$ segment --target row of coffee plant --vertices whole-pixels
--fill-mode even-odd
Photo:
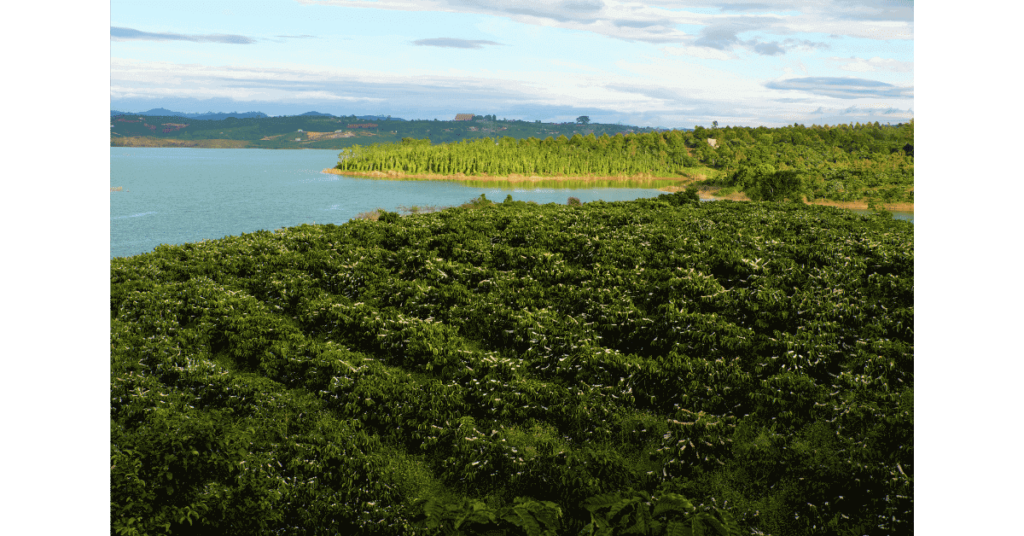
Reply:
[[[340,225],[308,225],[177,246],[161,246],[149,254],[111,260],[111,523],[116,534],[208,533],[213,534],[552,534],[909,534],[913,532],[913,224],[829,208],[765,203],[697,203],[682,193],[631,202],[541,205],[512,201],[403,217],[394,214]]]

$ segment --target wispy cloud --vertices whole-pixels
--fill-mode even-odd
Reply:
[[[213,34],[203,35],[191,35],[171,33],[158,33],[141,31],[129,28],[117,27],[111,27],[110,32],[112,40],[119,41],[139,40],[162,41],[176,41],[209,42],[231,44],[247,44],[256,43],[255,39],[249,37],[238,35]]]
[[[667,46],[660,49],[664,53],[675,56],[685,56],[703,59],[728,60],[736,59],[739,57],[734,53],[714,48],[697,46],[681,46],[677,47]]]
[[[316,38],[316,36],[308,35],[279,35],[275,37],[289,39],[303,39]]]
[[[855,72],[874,72],[878,71],[899,72],[913,72],[914,68],[913,62],[909,62],[892,59],[885,59],[878,57],[867,59],[853,57],[847,58],[843,58],[833,57],[826,60],[833,64],[839,64],[838,68],[843,70]]]
[[[772,89],[801,91],[823,96],[846,99],[865,98],[913,98],[913,88],[900,87],[878,81],[856,78],[818,77],[806,77],[767,82],[764,87]]]
[[[736,33],[755,31],[775,35],[809,32],[880,39],[913,39],[913,2],[909,0],[794,0],[785,4],[722,0],[647,0],[644,4],[614,0],[469,0],[299,0],[300,3],[330,5],[353,8],[470,13],[502,17],[524,24],[558,27],[595,33],[617,39],[655,43],[689,44],[727,50],[741,44],[751,49],[759,43],[741,42]],[[794,46],[783,42],[761,44],[761,50],[773,55]],[[696,25],[704,27],[699,38],[677,29],[678,25]]]
[[[418,46],[429,46],[451,48],[476,49],[482,48],[486,45],[497,45],[501,46],[503,44],[487,40],[469,40],[453,38],[431,38],[417,40],[412,43]]]

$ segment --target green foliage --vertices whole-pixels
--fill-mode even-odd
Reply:
[[[487,199],[484,193],[481,193],[479,197],[471,199],[468,203],[464,203],[464,204],[460,206],[461,208],[472,209],[479,209],[494,205],[494,202]],[[506,197],[506,202],[511,201],[511,196],[510,195]]]
[[[421,140],[409,137],[405,137],[401,139],[401,144],[405,146],[429,146],[431,143],[429,139],[423,139]]]
[[[412,519],[413,523],[420,528],[429,529],[433,534],[459,535],[502,534],[528,536],[556,536],[560,527],[561,509],[557,504],[547,501],[537,501],[518,496],[511,505],[495,508],[482,501],[466,499],[456,502],[445,502],[434,499],[419,499],[413,503],[411,510],[416,513]]]
[[[745,191],[753,201],[781,201],[785,200],[802,201],[803,184],[799,172],[794,170],[783,170],[761,174],[755,174],[753,185],[747,187]]]
[[[391,224],[398,223],[400,216],[398,213],[392,212],[382,211],[379,216],[378,221]]]
[[[354,220],[342,225],[300,226],[178,246],[111,261],[110,324],[111,527],[114,534],[424,534],[502,530],[507,534],[577,534],[581,531],[650,534],[724,534],[739,526],[745,534],[913,534],[914,233],[912,224],[825,207],[723,202],[694,205],[684,192],[663,198],[611,203],[596,201],[574,207],[476,199],[479,210],[448,209],[404,218],[381,211],[379,221]]]
[[[507,137],[497,140],[489,138],[436,145],[406,143],[351,147],[343,152],[336,169],[349,172],[396,171],[412,174],[475,175],[486,174],[503,176],[511,174],[539,175],[598,175],[607,176],[649,174],[659,176],[679,176],[683,170],[697,163],[687,153],[684,134],[680,132],[655,133],[612,137],[574,134],[571,139],[563,135],[543,139],[529,138],[517,140]]]
[[[769,178],[777,171],[796,171],[801,177],[800,194],[810,199],[828,199],[838,201],[856,201],[875,195],[884,195],[885,202],[913,202],[912,188],[913,184],[913,122],[895,126],[861,125],[813,126],[809,128],[797,125],[778,129],[727,127],[717,130],[718,150],[699,143],[693,146],[700,162],[725,171],[725,179],[712,182],[747,192],[751,197],[760,196],[759,182],[780,182]],[[694,139],[701,140],[709,131],[694,131]]]
[[[774,166],[767,164],[758,164],[756,165],[744,165],[734,172],[726,179],[725,184],[743,189],[756,187],[762,181],[766,178],[774,175],[777,171]]]
[[[698,189],[694,186],[689,186],[683,191],[677,192],[673,194],[660,194],[657,199],[666,201],[672,205],[677,206],[700,206],[700,199]]]
[[[575,197],[569,197],[567,202],[568,206],[582,206],[582,204],[579,198]]]
[[[877,196],[869,197],[868,208],[876,215],[882,218],[891,219],[894,217],[892,213],[886,209],[881,200]]]
[[[609,493],[593,497],[583,503],[591,516],[591,521],[583,529],[580,534],[599,536],[621,534],[638,534],[656,536],[694,535],[739,536],[742,528],[728,514],[716,508],[705,511],[698,511],[691,502],[682,495],[669,492],[660,492],[653,495],[628,489],[626,492]]]
[[[913,124],[892,126],[844,125],[806,128],[798,124],[777,129],[729,127],[708,130],[653,132],[613,136],[573,133],[571,139],[563,135],[541,139],[533,137],[469,140],[462,138],[462,143],[420,144],[409,142],[353,147],[342,153],[337,169],[354,172],[387,171],[449,175],[488,175],[533,174],[548,176],[608,176],[645,174],[662,177],[705,175],[713,183],[746,192],[752,199],[797,201],[802,198],[853,201],[876,197],[885,202],[913,202]],[[717,149],[705,142],[708,136],[717,138]]]

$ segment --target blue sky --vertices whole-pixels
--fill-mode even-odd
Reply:
[[[134,112],[159,107],[185,112],[262,111],[273,116],[314,110],[334,114],[383,114],[407,118],[450,119],[457,113],[491,114],[524,120],[569,121],[586,114],[595,122],[674,127],[719,124],[741,125],[826,124],[873,121],[898,123],[912,118],[914,93],[914,2],[899,0],[841,0],[752,3],[748,1],[656,1],[569,0],[565,1],[429,0],[134,1],[113,0],[110,5],[110,108]]]

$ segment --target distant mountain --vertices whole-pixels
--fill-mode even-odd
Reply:
[[[111,110],[111,117],[116,116],[171,116],[184,117],[190,119],[202,119],[215,121],[231,117],[241,119],[271,117],[261,112],[246,112],[244,115],[237,112],[232,112],[228,114],[220,113],[208,112],[204,114],[186,114],[183,112],[176,112],[162,108],[156,108],[147,112],[123,112],[116,110]],[[308,112],[291,117],[314,116],[348,118],[353,116],[336,116],[319,112]],[[356,119],[367,121],[383,121],[387,119],[387,116],[355,116]],[[399,117],[392,117],[390,121],[407,121]]]
[[[367,120],[375,120],[380,121],[389,119],[389,117],[385,115],[365,115],[363,116],[357,116],[358,119]],[[406,121],[405,119],[394,117],[390,117],[390,121]]]
[[[219,113],[209,112],[200,114],[198,113],[189,113],[177,112],[161,108],[157,108],[142,112],[124,112],[115,110],[111,110],[111,115],[158,116],[175,116],[201,120],[221,120],[229,117],[242,118],[264,118],[270,117],[261,112],[252,112],[240,113],[236,112],[226,113]]]

